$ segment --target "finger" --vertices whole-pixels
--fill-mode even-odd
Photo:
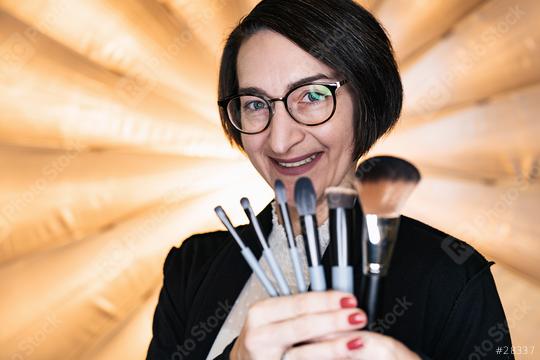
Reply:
[[[342,332],[338,333],[334,333],[326,334],[322,336],[317,337],[310,340],[307,342],[319,342],[331,340],[338,338],[344,334],[345,333]]]
[[[328,291],[324,292],[309,292],[290,296],[267,299],[256,303],[249,309],[246,321],[247,327],[256,327],[270,323],[277,322],[304,315],[341,309],[348,308],[355,308],[357,305],[357,300],[353,295],[348,293],[335,291]]]
[[[402,344],[395,341],[390,337],[376,332],[363,330],[358,332],[363,344],[361,347],[354,351],[353,350],[354,356],[350,359],[387,359],[391,358],[408,359],[409,358],[407,353],[401,353],[396,354],[396,345]]]
[[[343,309],[329,312],[304,315],[278,323],[273,323],[260,327],[260,334],[263,334],[267,341],[274,344],[278,344],[284,348],[291,346],[291,345],[310,340],[326,335],[340,332],[356,330],[364,327],[367,322],[367,318],[364,312],[358,309]]]
[[[363,348],[363,340],[361,332],[346,332],[333,339],[320,342],[316,342],[303,345],[288,349],[284,357],[288,360],[321,359],[321,360],[328,359],[354,359],[357,352]]]

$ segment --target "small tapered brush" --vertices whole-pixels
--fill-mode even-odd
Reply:
[[[320,245],[316,215],[316,194],[312,183],[310,179],[306,177],[300,177],[295,184],[295,201],[297,210],[300,217],[304,242],[307,255],[308,268],[311,282],[310,286],[313,291],[325,291],[327,288],[324,270],[321,262]]]
[[[241,200],[241,204],[250,222],[254,228],[257,236],[260,242],[263,249],[263,255],[266,260],[275,279],[280,289],[281,295],[290,295],[291,293],[288,285],[282,271],[277,262],[269,246],[263,233],[259,223],[253,210],[248,199],[244,197]]]
[[[216,214],[221,221],[227,229],[240,248],[241,249],[241,253],[244,258],[249,266],[255,274],[264,288],[271,297],[275,297],[279,295],[269,279],[256,258],[250,249],[250,248],[245,245],[243,241],[239,235],[236,231],[227,215],[221,206],[217,206],[214,210]]]

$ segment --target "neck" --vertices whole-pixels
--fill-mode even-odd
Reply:
[[[291,223],[292,223],[294,235],[297,236],[302,233],[301,228],[301,224],[299,216],[296,207],[291,206],[289,209],[289,214],[291,218]],[[318,225],[323,224],[327,220],[328,216],[328,210],[327,206],[326,201],[322,201],[317,204],[316,215]],[[283,221],[281,217],[281,213],[278,211],[278,220],[280,224],[283,224]]]
[[[323,193],[317,200],[316,216],[318,225],[322,224],[328,219],[329,213],[326,198]],[[296,207],[289,203],[289,214],[291,218],[291,221],[293,228],[294,235],[297,236],[302,233],[301,229],[301,225],[300,221]],[[354,188],[354,168],[352,168],[346,175],[342,181],[340,182],[338,186],[350,188]],[[278,216],[278,222],[283,225],[283,219],[281,218],[281,214],[278,210],[277,214]]]

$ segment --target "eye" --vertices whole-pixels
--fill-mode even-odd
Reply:
[[[252,101],[248,101],[244,104],[243,108],[248,111],[257,111],[266,109],[267,106],[265,102],[258,100],[250,100]]]
[[[310,92],[309,92],[305,95],[303,100],[309,102],[313,102],[324,101],[325,99],[328,95],[318,92],[312,91]]]
[[[332,94],[330,90],[325,86],[321,85],[309,85],[301,89],[300,96],[298,101],[302,103],[309,104],[314,104],[324,102],[331,98]]]

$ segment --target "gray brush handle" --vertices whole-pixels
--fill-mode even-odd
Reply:
[[[271,297],[277,297],[278,295],[277,291],[276,291],[271,282],[267,276],[264,272],[258,261],[248,247],[246,247],[241,250],[242,255],[261,283]]]
[[[265,248],[263,254],[268,263],[271,270],[275,278],[280,289],[281,295],[291,295],[291,292],[289,288],[286,280],[270,248]]]
[[[335,290],[351,293],[353,293],[353,270],[352,266],[346,266],[342,267],[336,266],[332,266],[332,288]]]
[[[326,282],[324,270],[322,265],[317,265],[319,266],[315,266],[309,267],[309,270],[311,282],[311,287],[312,291],[326,291],[327,287],[326,286]]]
[[[293,267],[299,292],[303,293],[307,291],[307,287],[304,278],[300,261],[298,250],[296,247],[289,248]]]

